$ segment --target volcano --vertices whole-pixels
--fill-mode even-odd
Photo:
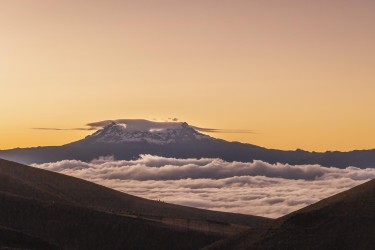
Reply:
[[[289,151],[270,149],[254,145],[237,142],[231,142],[209,136],[201,132],[207,130],[192,126],[185,122],[176,122],[160,123],[142,120],[129,121],[122,122],[107,122],[104,127],[83,139],[61,146],[54,146],[27,148],[19,148],[0,151],[1,158],[24,164],[43,163],[64,160],[79,160],[88,162],[103,156],[112,156],[118,160],[130,160],[139,158],[143,154],[155,155],[172,158],[218,158],[228,161],[250,162],[254,160],[260,160],[270,163],[282,163],[295,165],[318,164],[323,166],[344,168],[351,166],[362,168],[375,167],[375,150],[358,150],[347,152],[326,152],[322,153],[299,150]]]

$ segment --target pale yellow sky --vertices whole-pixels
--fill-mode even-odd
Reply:
[[[2,0],[0,4],[0,149],[45,145],[59,145],[82,138],[90,132],[80,131],[41,131],[29,129],[35,127],[80,127],[86,123],[109,119],[127,118],[164,119],[175,117],[197,126],[230,129],[254,129],[256,134],[212,134],[217,137],[281,149],[340,150],[375,148],[375,14],[375,2],[368,0],[297,1],[193,0],[189,1],[167,0],[107,1],[57,0]]]

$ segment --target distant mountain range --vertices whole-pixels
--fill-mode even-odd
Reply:
[[[289,151],[269,149],[250,144],[231,142],[214,138],[197,131],[196,128],[185,123],[175,123],[166,127],[156,128],[131,126],[121,123],[111,122],[101,129],[81,140],[61,146],[54,146],[27,148],[19,148],[0,151],[0,158],[26,164],[52,162],[61,160],[70,159],[89,161],[102,156],[114,156],[115,159],[122,160],[136,159],[142,154],[148,154],[176,158],[220,158],[227,161],[247,161],[260,160],[271,163],[286,163],[295,165],[310,164],[317,164],[342,168],[353,166],[361,168],[375,167],[375,150],[358,150],[347,152],[309,152],[301,150]]]
[[[158,201],[148,200],[120,192],[79,179],[7,161],[0,159],[0,249],[151,249],[198,249],[226,236],[235,234],[269,220],[261,217],[246,215],[211,211],[170,204]]]

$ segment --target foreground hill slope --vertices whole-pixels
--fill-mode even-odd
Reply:
[[[18,244],[22,243],[26,249],[35,246],[35,242],[40,244],[44,243],[58,248],[69,249],[195,249],[208,244],[220,238],[219,236],[211,235],[193,231],[187,231],[171,227],[158,223],[141,219],[100,212],[95,210],[68,205],[58,202],[42,202],[37,200],[18,197],[4,194],[0,194],[0,223],[3,227],[23,233],[22,237],[17,237],[14,241]],[[32,236],[33,240],[30,245],[28,242]],[[5,242],[2,247],[9,245]],[[41,239],[39,242],[34,239]]]
[[[373,180],[347,191],[328,198],[314,204],[256,228],[240,234],[218,242],[205,249],[235,249],[239,250],[246,249],[374,249],[375,243],[375,180]]]
[[[218,212],[165,203],[141,198],[110,189],[84,180],[68,176],[7,161],[0,159],[0,192],[4,192],[24,197],[40,200],[44,200],[67,203],[74,205],[82,206],[102,211],[120,214],[145,215],[156,216],[168,216],[195,219],[207,219],[230,223],[234,223],[252,226],[267,219],[262,217],[230,213]]]
[[[197,249],[215,241],[226,235],[237,232],[266,220],[260,217],[209,211],[170,204],[139,198],[75,178],[6,161],[0,159],[0,246],[11,248],[39,245],[39,249],[49,248],[49,246],[74,249]],[[177,219],[195,223],[213,230],[206,230],[202,228],[186,227],[173,221]]]
[[[53,245],[38,238],[30,236],[10,229],[0,227],[0,249],[36,249],[40,250],[49,249],[60,249],[57,245]]]

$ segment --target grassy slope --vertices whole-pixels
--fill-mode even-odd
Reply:
[[[205,249],[374,249],[375,241],[375,179],[345,192],[336,195],[283,217],[240,234],[218,242]]]
[[[95,210],[78,207],[56,202],[43,202],[36,200],[0,193],[0,223],[3,227],[8,228],[18,231],[36,238],[42,239],[49,244],[59,246],[65,249],[196,249],[217,240],[218,236],[207,235],[193,231],[176,230],[175,228],[165,226],[159,223],[154,223],[144,220],[95,211]],[[22,238],[17,241],[21,243],[26,239]],[[34,243],[28,246],[34,246]]]
[[[89,182],[80,179],[26,166],[8,161],[0,160],[0,191],[7,192],[37,199],[70,202],[71,204],[94,208],[94,209],[121,214],[138,214],[164,216],[177,217],[195,219],[208,219],[231,223],[253,226],[259,223],[268,220],[261,217],[212,211],[176,205],[155,201],[148,200],[120,192]]]
[[[47,242],[35,237],[33,237],[17,231],[2,227],[0,227],[0,249],[31,249],[35,250],[56,249],[60,249],[60,248]]]
[[[19,237],[19,246],[35,240],[35,244],[57,246],[72,249],[197,249],[218,240],[220,235],[185,228],[144,218],[149,216],[190,219],[204,221],[215,220],[223,223],[223,225],[234,223],[245,225],[254,225],[265,220],[259,217],[209,211],[147,200],[119,192],[85,181],[75,178],[6,161],[0,160],[0,227],[6,228],[0,232],[0,246],[6,246],[14,243],[14,237]]]

